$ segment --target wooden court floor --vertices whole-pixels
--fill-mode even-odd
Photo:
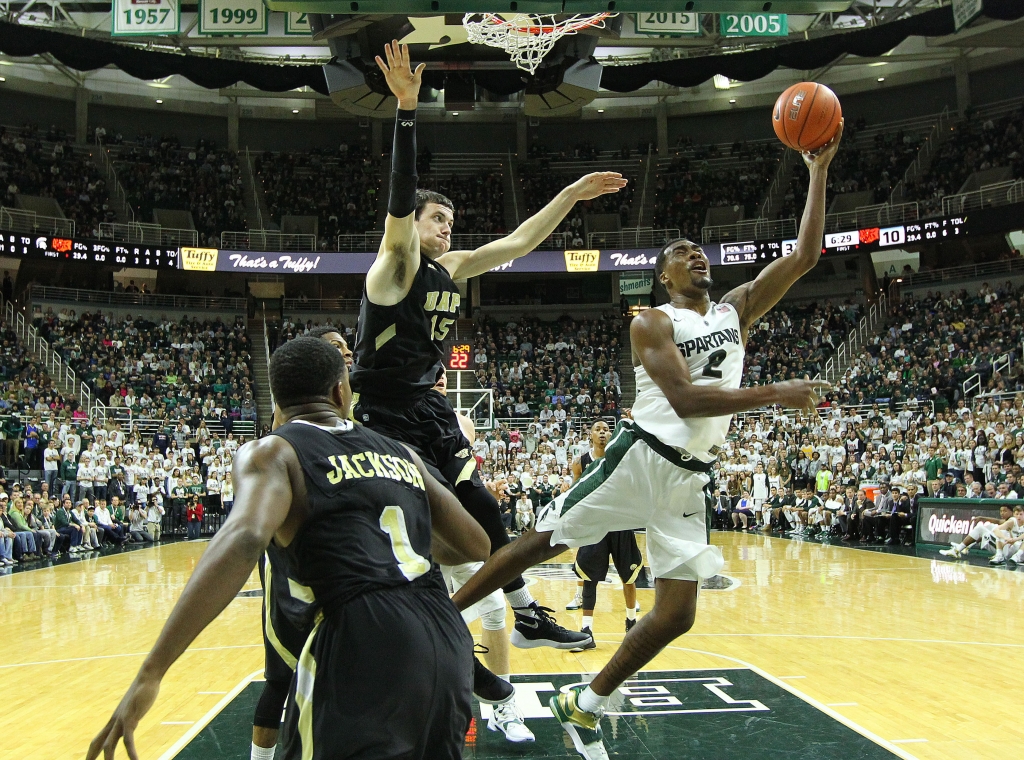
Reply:
[[[728,590],[702,592],[696,627],[651,663],[654,669],[685,670],[751,667],[785,685],[834,718],[876,736],[901,755],[922,760],[1001,759],[1024,743],[1024,725],[1019,721],[1020,664],[1024,649],[1024,572],[733,533],[715,533],[712,538],[727,558],[723,573],[735,582]],[[205,547],[205,543],[179,543],[0,577],[0,738],[0,758],[46,759],[80,757],[123,693]],[[136,742],[144,758],[171,758],[178,741],[232,691],[262,667],[259,598],[238,598],[169,672],[155,707],[141,726]],[[583,673],[597,671],[623,636],[622,598],[616,584],[601,586],[595,628],[599,649],[577,655],[547,649],[513,650],[514,673]],[[579,614],[563,611],[575,585],[555,566],[534,577],[533,593],[568,625],[579,626]],[[644,610],[653,603],[653,590],[637,592]],[[259,588],[255,574],[247,588]]]

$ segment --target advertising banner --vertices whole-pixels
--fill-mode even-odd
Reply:
[[[946,545],[952,542],[961,542],[981,517],[998,521],[1000,505],[1022,503],[1016,501],[983,499],[921,499],[919,503],[916,543],[921,544]]]

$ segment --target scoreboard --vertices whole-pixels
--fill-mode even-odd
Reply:
[[[444,342],[444,360],[446,369],[451,371],[466,370],[476,369],[472,346],[468,341],[449,340]]]
[[[16,258],[24,258],[103,264],[157,269],[178,268],[178,246],[170,246],[73,239],[65,237],[27,233],[0,232],[0,255]]]
[[[957,217],[939,217],[887,227],[871,227],[824,234],[822,253],[848,253],[867,250],[882,250],[903,245],[936,242],[967,235],[967,216]],[[754,241],[721,243],[721,264],[761,264],[790,254],[796,249],[797,239]]]

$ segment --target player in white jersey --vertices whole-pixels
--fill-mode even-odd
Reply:
[[[733,414],[774,404],[789,408],[814,409],[827,383],[798,380],[740,389],[745,341],[751,324],[771,309],[800,277],[814,267],[820,257],[824,223],[827,168],[839,145],[841,131],[815,155],[803,155],[810,172],[809,189],[795,252],[766,266],[754,280],[727,293],[718,304],[710,300],[710,263],[700,246],[688,240],[676,240],[664,247],[656,259],[655,276],[669,293],[670,303],[640,313],[629,327],[638,394],[630,420],[620,421],[602,460],[543,510],[534,529],[494,554],[452,599],[463,610],[529,568],[570,548],[593,544],[612,531],[646,527],[648,559],[656,580],[655,607],[631,629],[614,655],[589,686],[575,687],[552,698],[549,704],[582,756],[591,760],[607,758],[600,727],[601,712],[615,689],[693,625],[700,581],[716,574],[724,564],[718,547],[709,546],[706,519],[711,468],[726,437]]]

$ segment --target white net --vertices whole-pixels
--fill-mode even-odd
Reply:
[[[506,19],[499,14],[483,13],[479,14],[465,14],[463,24],[467,30],[470,43],[486,45],[504,50],[519,68],[533,74],[557,41],[567,35],[588,27],[603,28],[606,18],[616,14],[602,13],[592,15],[576,14],[559,19],[555,14],[516,14]]]

